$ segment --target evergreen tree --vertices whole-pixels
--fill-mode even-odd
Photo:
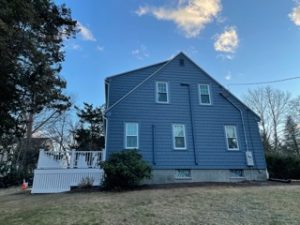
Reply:
[[[80,128],[76,130],[75,131],[75,139],[77,143],[77,144],[76,148],[82,150],[99,150],[104,148],[104,132],[102,107],[93,107],[93,105],[92,104],[84,103],[84,108],[82,109],[75,107],[77,111],[77,115],[80,119]]]
[[[61,64],[64,60],[64,52],[62,51],[64,39],[74,36],[76,32],[76,21],[72,20],[70,10],[64,5],[59,6],[50,0],[0,0],[0,87],[0,151],[11,145],[16,141],[16,137],[21,137],[26,130],[25,138],[28,140],[24,149],[17,153],[17,161],[25,155],[27,150],[30,150],[30,140],[32,136],[33,124],[33,120],[34,116],[46,108],[52,109],[59,113],[70,107],[70,98],[62,93],[67,84],[59,75],[61,68]],[[26,170],[28,169],[20,167],[20,169]],[[26,165],[25,161],[22,165]]]
[[[291,116],[288,116],[286,121],[285,130],[285,146],[287,151],[290,152],[296,153],[299,157],[300,155],[300,129],[298,125],[296,124]]]

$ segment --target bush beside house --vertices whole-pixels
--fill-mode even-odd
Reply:
[[[127,150],[111,154],[107,161],[101,163],[101,165],[104,170],[104,176],[103,187],[106,189],[113,189],[117,190],[134,188],[134,187],[138,186],[143,179],[151,177],[151,168],[138,152],[137,150]]]
[[[270,178],[287,179],[300,179],[300,157],[296,155],[287,155],[279,153],[267,153],[266,156],[267,166],[270,177]]]

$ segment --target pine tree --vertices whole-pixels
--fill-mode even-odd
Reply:
[[[84,108],[82,109],[75,107],[77,111],[77,115],[80,119],[80,128],[76,130],[75,131],[75,139],[77,143],[77,144],[76,148],[82,150],[99,150],[104,148],[104,137],[103,122],[103,118],[102,107],[93,107],[93,105],[92,104],[84,103]]]
[[[64,60],[63,44],[65,38],[69,38],[74,36],[76,32],[76,22],[71,17],[71,11],[64,5],[59,6],[50,0],[0,0],[0,81],[0,151],[14,144],[17,137],[21,137],[25,134],[25,138],[28,140],[25,148],[18,153],[17,162],[21,156],[25,155],[30,146],[33,128],[33,116],[45,109],[51,109],[59,113],[70,107],[70,98],[62,93],[66,86],[66,82],[60,76],[61,64]],[[28,170],[20,167],[21,170]],[[26,165],[26,161],[21,164]]]
[[[299,157],[300,155],[300,129],[298,125],[296,124],[291,116],[288,116],[286,121],[285,130],[285,143],[287,151],[290,152],[296,153]]]

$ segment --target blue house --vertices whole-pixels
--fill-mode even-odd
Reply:
[[[172,59],[128,72],[106,78],[105,83],[106,109],[105,115],[106,125],[106,157],[115,152],[130,149],[138,149],[146,161],[151,165],[153,177],[145,183],[162,183],[216,181],[225,182],[247,180],[265,180],[267,176],[265,157],[258,128],[259,117],[183,53],[179,53]]]

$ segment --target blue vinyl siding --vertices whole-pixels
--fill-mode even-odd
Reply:
[[[139,150],[147,161],[153,165],[153,168],[168,169],[188,168],[211,169],[243,169],[247,168],[245,155],[246,147],[241,116],[239,110],[223,97],[219,94],[224,91],[221,86],[208,76],[183,55],[179,55],[166,65],[154,76],[149,79],[106,114],[109,122],[108,136],[108,140],[106,144],[107,154],[114,152],[123,150],[124,136],[123,124],[127,121],[134,121],[139,123]],[[249,150],[254,152],[255,168],[262,169],[266,169],[264,154],[258,130],[257,117],[236,99],[231,95],[227,97],[244,112],[245,127],[248,143]],[[172,124],[185,124],[187,149],[182,151],[173,149],[172,129]],[[236,125],[239,145],[239,151],[228,151],[224,129],[224,125]],[[155,81],[168,81],[170,104],[160,104],[155,101]],[[199,102],[198,84],[209,84],[211,97],[212,105],[200,105]],[[132,85],[129,89],[135,86],[148,76],[141,70],[138,74],[125,76],[122,76],[122,85],[128,87]],[[110,91],[110,101],[114,102],[123,95],[127,92],[118,88],[116,84],[121,85],[120,81],[115,82],[113,77],[110,82],[115,85]],[[191,124],[189,109],[188,87],[180,85],[185,82],[190,85],[193,120]],[[194,127],[195,145],[196,156],[194,154],[192,132],[192,123]],[[179,65],[179,58],[184,58],[185,62],[184,66]],[[153,147],[152,127],[155,126],[154,145]]]

